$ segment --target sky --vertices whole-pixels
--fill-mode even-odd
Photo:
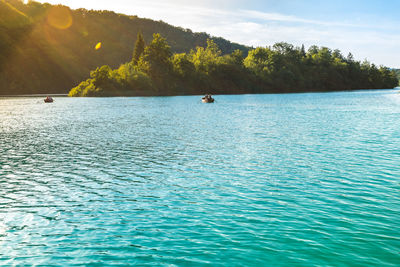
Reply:
[[[351,52],[358,61],[366,59],[377,65],[383,65],[395,68],[400,68],[400,56],[398,52],[400,45],[400,17],[397,12],[400,8],[400,0],[329,0],[248,0],[244,1],[234,0],[198,0],[194,1],[182,0],[85,0],[48,0],[38,2],[48,2],[52,4],[63,4],[73,8],[83,8],[99,10],[111,10],[120,13],[159,20],[198,32],[206,32],[214,36],[222,37],[234,42],[251,46],[269,46],[282,41],[299,46],[303,44],[307,47],[313,45],[326,46],[332,49],[340,49],[345,56]]]

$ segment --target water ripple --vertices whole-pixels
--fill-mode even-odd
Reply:
[[[38,98],[1,98],[0,103],[0,263],[6,265],[120,265],[307,266],[396,266],[400,265],[400,171],[398,167],[400,139],[400,107],[397,94],[393,91],[361,91],[356,92],[317,94],[219,96],[216,105],[204,105],[195,97],[139,98],[60,98],[51,105],[45,105]]]

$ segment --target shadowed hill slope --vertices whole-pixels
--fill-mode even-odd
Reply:
[[[99,66],[106,65],[117,67],[122,63],[131,59],[138,31],[142,32],[146,43],[150,42],[154,32],[160,33],[168,39],[173,52],[188,52],[198,46],[206,47],[209,35],[205,33],[194,33],[179,27],[175,27],[163,22],[140,18],[136,16],[129,16],[107,11],[97,11],[81,9],[71,10],[66,7],[39,3],[31,1],[26,4],[19,0],[0,0],[0,94],[60,93],[67,93],[69,89],[88,76],[89,72]],[[217,43],[223,53],[227,54],[239,49],[247,53],[249,48],[245,46],[233,43],[221,38],[211,38]],[[96,50],[95,46],[101,41],[101,49]]]

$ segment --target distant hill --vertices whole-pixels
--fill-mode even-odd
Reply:
[[[142,32],[146,43],[151,42],[153,33],[158,33],[167,38],[173,52],[188,52],[198,46],[206,47],[208,38],[212,38],[225,55],[237,49],[242,50],[246,55],[250,47],[230,42],[222,38],[212,37],[206,33],[194,33],[190,30],[170,25],[164,22],[119,14],[109,11],[97,11],[81,9],[71,10],[66,7],[40,3],[31,1],[26,4],[19,0],[0,0],[0,94],[61,93],[66,93],[74,86],[89,75],[89,72],[99,66],[108,65],[115,68],[122,63],[130,61],[138,31]],[[101,49],[96,50],[95,46],[101,41]]]

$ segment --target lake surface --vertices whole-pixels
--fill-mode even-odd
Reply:
[[[326,93],[223,96],[216,96],[215,104],[202,104],[199,96],[132,98],[57,98],[53,104],[43,104],[43,98],[0,98],[0,265],[134,265],[169,266],[194,265],[231,266],[400,266],[400,94],[394,90]]]

